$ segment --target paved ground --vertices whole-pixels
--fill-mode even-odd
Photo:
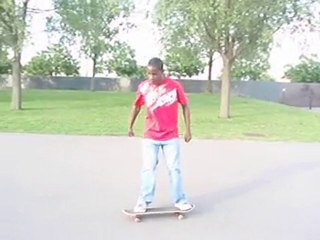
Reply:
[[[315,107],[311,109],[307,108],[302,108],[308,111],[315,112],[319,112],[320,114],[320,107]]]
[[[285,240],[318,240],[320,235],[320,193],[319,189],[320,177],[320,144],[284,143],[279,142],[273,143],[242,141],[229,141],[195,140],[188,145],[183,142],[183,169],[186,189],[190,198],[197,206],[193,213],[186,219],[182,221],[170,216],[145,219],[144,223],[134,223],[120,212],[122,208],[131,207],[135,202],[139,186],[140,154],[140,139],[134,139],[111,137],[85,137],[38,135],[0,134],[0,239],[9,240],[77,240],[128,239],[209,240],[215,239],[224,240]],[[167,205],[170,201],[168,179],[164,164],[160,164],[155,205]]]

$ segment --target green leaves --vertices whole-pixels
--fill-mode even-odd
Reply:
[[[56,44],[49,47],[46,51],[42,51],[41,53],[31,59],[31,60],[25,67],[25,71],[30,75],[47,76],[60,75],[62,74],[67,76],[71,75],[75,75],[79,74],[79,63],[75,60],[67,49],[68,48],[58,44]]]
[[[184,36],[186,32],[190,35],[195,36],[205,48],[212,48],[216,51],[229,56],[231,60],[239,56],[248,52],[252,52],[253,48],[257,47],[266,42],[271,43],[273,33],[285,24],[290,23],[298,19],[308,16],[310,4],[314,0],[264,0],[260,1],[252,0],[201,0],[197,1],[181,0],[160,0],[156,8],[156,13],[155,17],[159,26],[163,33],[164,39],[171,39],[175,37]]]
[[[201,41],[201,35],[196,30],[196,26],[191,19],[194,15],[192,15],[191,6],[190,2],[183,0],[175,0],[171,1],[165,0],[160,0],[156,6],[156,9],[154,19],[161,31],[162,35],[161,40],[164,46],[165,56],[165,63],[167,66],[169,73],[178,77],[183,77],[187,76],[191,77],[200,73],[203,72],[204,66],[204,61],[206,53],[206,49]]]
[[[134,51],[130,46],[125,43],[116,42],[113,46],[113,51],[112,55],[113,55],[111,60],[107,62],[107,66],[110,72],[113,71],[119,76],[131,77],[137,75],[138,71],[138,66],[135,57]]]
[[[12,45],[10,44],[14,34],[15,27],[14,26],[15,21],[16,23],[15,14],[15,7],[11,1],[7,0],[4,0],[0,2],[0,31],[1,35],[0,39],[0,43],[7,46],[8,46]]]
[[[320,83],[320,61],[310,58],[304,58],[304,56],[301,63],[300,63],[295,66],[289,66],[289,68],[286,72],[286,76],[294,82],[298,82],[315,83]]]
[[[203,72],[204,68],[205,65],[203,61],[201,61],[200,52],[196,47],[184,47],[176,46],[178,47],[173,47],[170,49],[168,49],[168,52],[165,57],[165,63],[169,72],[170,75],[176,76],[180,78],[181,77],[187,77],[185,76],[191,77],[195,75],[197,75]]]
[[[16,48],[21,49],[23,42],[25,38],[26,28],[26,22],[28,11],[28,5],[30,0],[19,1],[5,0],[0,1],[0,31],[1,35],[0,42],[11,48]]]
[[[267,59],[256,58],[251,60],[241,59],[236,60],[236,61],[232,67],[232,80],[241,80],[245,81],[249,80],[258,81],[272,81],[271,77],[267,74],[267,70],[269,69],[269,65]]]
[[[2,74],[6,74],[10,73],[11,69],[11,63],[8,57],[8,53],[6,48],[5,47],[0,45],[0,75]]]
[[[133,8],[132,1],[100,0],[74,0],[70,1],[64,0],[54,0],[54,4],[58,18],[56,19],[50,19],[51,24],[51,29],[60,29],[68,40],[71,41],[77,38],[81,41],[82,46],[81,48],[87,57],[91,58],[98,64],[97,67],[100,67],[104,56],[111,53],[113,48],[112,46],[116,37],[119,32],[128,26],[126,20]],[[60,27],[52,27],[58,23]]]
[[[254,54],[267,53],[272,42],[274,33],[282,27],[297,20],[309,19],[311,4],[316,0],[262,0],[258,1],[254,0],[199,0],[195,1],[187,0],[160,0],[156,6],[155,17],[157,23],[162,33],[162,42],[166,51],[174,51],[174,48],[178,48],[186,42],[193,42],[193,45],[199,46],[203,51],[203,55],[211,50],[215,53],[219,53],[223,61],[223,73],[221,89],[221,108],[220,117],[224,118],[229,116],[230,88],[231,73],[232,65],[236,62],[241,65],[245,64],[247,68],[247,73],[253,74],[252,70],[246,62],[249,58],[252,63]],[[182,59],[177,59],[177,61],[182,61]],[[261,71],[258,75],[262,75]],[[244,74],[238,71],[239,74]]]

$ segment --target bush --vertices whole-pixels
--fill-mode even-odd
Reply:
[[[290,66],[290,67],[286,72],[286,76],[294,82],[316,83],[320,83],[320,62],[312,59],[309,59],[305,58],[301,63],[295,66]]]

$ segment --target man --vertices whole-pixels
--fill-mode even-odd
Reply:
[[[163,62],[158,58],[154,58],[149,61],[147,68],[148,79],[139,84],[135,101],[132,109],[128,135],[131,137],[134,136],[133,126],[142,106],[146,104],[147,113],[145,123],[145,127],[143,145],[143,164],[141,176],[142,183],[141,186],[141,192],[136,205],[133,211],[140,212],[145,212],[148,206],[153,200],[155,192],[155,173],[158,162],[158,153],[161,148],[166,160],[170,178],[171,193],[175,207],[181,210],[187,210],[193,207],[188,201],[184,192],[180,164],[180,144],[178,126],[178,105],[181,104],[183,110],[183,114],[186,127],[186,130],[184,138],[185,142],[190,142],[191,138],[190,115],[190,111],[188,105],[188,99],[180,83],[164,75]]]

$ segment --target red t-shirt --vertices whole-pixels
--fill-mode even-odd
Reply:
[[[139,84],[137,92],[137,96],[135,101],[135,105],[139,107],[145,104],[147,112],[146,115],[144,136],[151,139],[163,141],[178,137],[178,103],[185,105],[188,103],[188,99],[181,84],[179,82],[167,77],[162,84],[154,84],[151,80],[146,80]]]

